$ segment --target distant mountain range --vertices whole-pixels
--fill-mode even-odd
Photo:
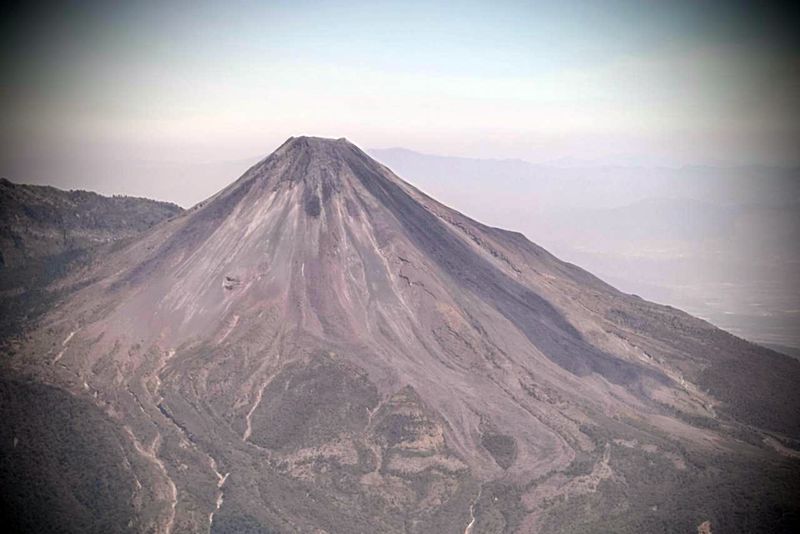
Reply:
[[[0,510],[11,532],[315,533],[690,532],[795,532],[800,524],[800,362],[738,338],[684,312],[623,293],[575,265],[560,260],[522,235],[482,224],[424,194],[344,139],[292,138],[212,197],[185,211],[147,204],[161,216],[106,246],[54,282],[58,289],[45,308],[3,339],[0,387]],[[515,193],[498,184],[495,195]]]

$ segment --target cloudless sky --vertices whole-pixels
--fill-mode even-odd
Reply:
[[[613,163],[674,165],[701,163],[798,165],[800,157],[797,119],[800,77],[796,15],[753,2],[685,1],[524,2],[507,0],[476,2],[294,1],[280,2],[176,2],[144,1],[24,2],[8,9],[0,23],[3,122],[0,126],[0,174],[14,180],[71,185],[104,181],[113,190],[114,170],[158,162],[181,164],[252,159],[270,152],[288,136],[302,134],[349,138],[363,147],[402,146],[429,153],[542,161],[566,158]]]

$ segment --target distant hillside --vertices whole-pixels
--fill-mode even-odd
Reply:
[[[800,349],[792,347],[788,347],[780,345],[770,344],[765,344],[766,347],[777,352],[787,355],[796,359],[800,360]]]
[[[135,236],[156,224],[182,212],[182,208],[174,204],[141,198],[121,196],[108,197],[81,190],[65,191],[53,187],[15,184],[2,177],[0,181],[0,333],[16,330],[16,321],[39,314],[46,309],[54,293],[46,287],[75,267],[86,264],[106,245]]]
[[[107,197],[81,190],[65,191],[52,187],[15,184],[5,179],[0,179],[0,268],[7,269],[22,266],[31,260],[77,250],[85,250],[100,244],[135,235],[159,222],[184,211],[175,204],[146,199],[122,196]]]

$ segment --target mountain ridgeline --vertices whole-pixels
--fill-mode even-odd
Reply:
[[[131,239],[160,222],[181,213],[183,209],[174,204],[126,196],[107,197],[87,191],[65,191],[52,187],[16,184],[2,178],[0,182],[0,339],[19,331],[23,324],[45,312],[63,290],[56,283],[73,270],[84,267],[103,257],[105,251],[125,240]]]
[[[6,270],[31,266],[45,258],[88,250],[101,244],[134,236],[168,218],[179,214],[183,210],[175,204],[139,198],[122,196],[106,197],[88,191],[63,191],[52,187],[15,184],[5,179],[0,179],[0,268]]]
[[[797,528],[800,488],[800,362],[737,338],[683,312],[622,293],[574,265],[564,263],[519,234],[484,226],[424,195],[345,140],[300,137],[290,139],[217,195],[112,247],[99,262],[69,273],[61,284],[69,289],[40,317],[5,345],[3,394],[15,403],[3,403],[3,505],[15,510],[31,499],[50,498],[53,511],[9,516],[27,530],[110,531],[173,533],[372,532],[693,532],[710,527],[715,532],[791,532]],[[72,452],[89,447],[98,450],[93,466]],[[115,488],[99,506],[91,494]],[[45,418],[38,397],[51,405]]]

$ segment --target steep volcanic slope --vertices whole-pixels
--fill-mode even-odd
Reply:
[[[486,227],[424,196],[345,140],[294,137],[220,193],[177,218],[165,222],[75,278],[85,283],[8,350],[6,375],[48,382],[97,407],[97,419],[113,421],[127,447],[118,447],[126,470],[114,480],[130,489],[120,497],[133,508],[129,528],[147,532],[444,532],[691,531],[706,520],[724,532],[791,529],[797,516],[800,364],[790,359],[746,343],[686,314],[620,293],[580,269],[561,262],[520,235]]]

